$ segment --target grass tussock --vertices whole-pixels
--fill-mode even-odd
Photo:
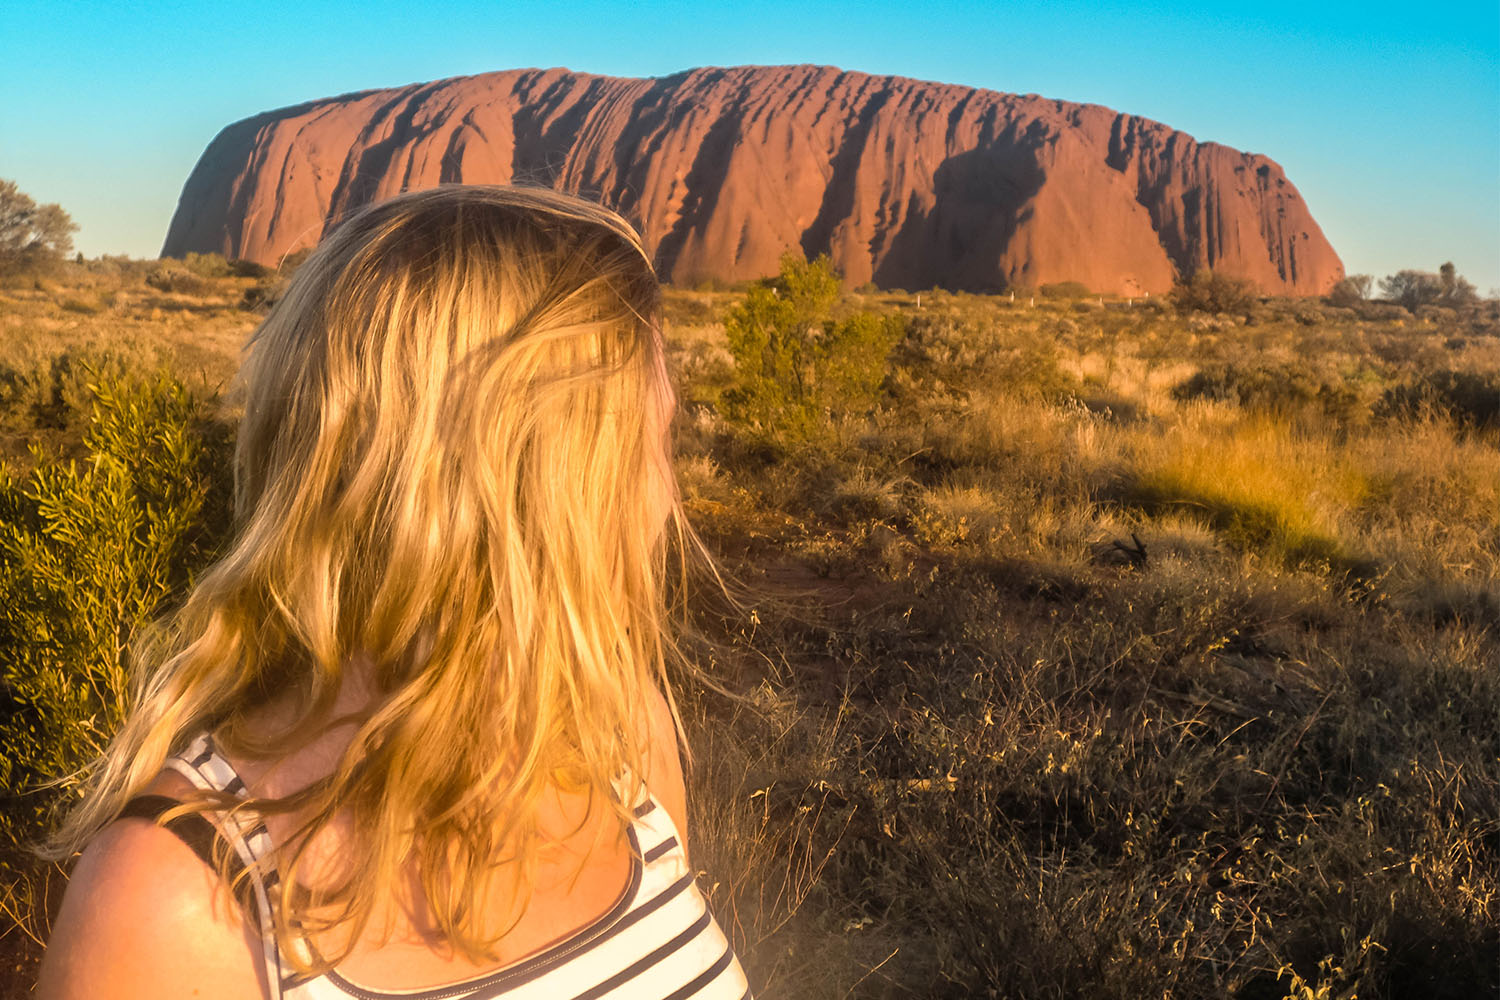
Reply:
[[[692,862],[761,995],[811,997],[1209,998],[1475,997],[1500,985],[1500,441],[1486,394],[1500,380],[1500,313],[1493,304],[1424,311],[1246,299],[1215,315],[1050,288],[1039,299],[872,291],[828,304],[825,330],[866,323],[857,372],[832,395],[790,396],[742,364],[723,321],[748,293],[713,290],[669,294],[666,329],[683,404],[676,428],[678,478],[691,516],[746,594],[737,605],[700,596],[690,608],[710,684],[681,679],[691,746]],[[75,508],[137,502],[127,481],[65,479],[66,459],[104,455],[95,468],[170,470],[151,442],[178,441],[178,457],[223,455],[214,403],[141,437],[117,419],[110,438],[88,430],[114,386],[163,364],[194,386],[222,384],[239,344],[280,279],[207,258],[173,266],[112,261],[43,283],[0,290],[0,413],[10,465],[8,524],[35,527],[47,484],[73,483]],[[60,761],[36,752],[4,793],[33,810],[8,820],[0,897],[22,983],[57,878],[27,865],[17,845],[45,819],[32,779]],[[37,682],[54,667],[85,675],[114,654],[65,637],[116,634],[92,626],[43,645],[8,634],[0,728],[28,713],[55,711],[62,694]],[[167,532],[112,535],[109,565],[152,567],[174,552],[173,572],[140,588],[132,623],[177,590],[223,529],[194,514]],[[99,590],[82,561],[47,614],[81,623]],[[193,457],[196,491],[219,498],[212,470]],[[796,440],[766,434],[789,411],[800,420]],[[7,571],[0,603],[15,607],[23,574]],[[797,362],[826,383],[838,356]],[[43,556],[58,544],[15,528]]]
[[[1340,517],[1361,502],[1367,489],[1363,477],[1328,440],[1304,436],[1267,418],[1226,419],[1199,407],[1166,432],[1140,444],[1122,499],[1157,514],[1174,508],[1194,513],[1213,527],[1230,547],[1290,563],[1320,562],[1338,566],[1355,558],[1340,539]]]

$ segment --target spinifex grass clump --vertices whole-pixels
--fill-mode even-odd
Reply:
[[[1190,413],[1183,422],[1139,455],[1137,467],[1126,488],[1127,500],[1157,514],[1175,510],[1197,515],[1214,527],[1231,547],[1291,563],[1319,562],[1335,567],[1349,567],[1357,558],[1339,538],[1338,513],[1358,506],[1366,489],[1359,470],[1325,441],[1304,438],[1286,426],[1260,418],[1214,420],[1210,412]]]

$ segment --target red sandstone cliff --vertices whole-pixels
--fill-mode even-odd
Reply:
[[[268,263],[318,240],[332,223],[369,201],[441,183],[539,183],[601,199],[638,224],[664,278],[684,284],[708,278],[736,280],[773,274],[785,249],[830,253],[851,284],[984,290],[1071,280],[1105,293],[1163,292],[1182,274],[1206,267],[1251,279],[1269,294],[1320,294],[1343,276],[1342,264],[1277,163],[1101,107],[810,66],[701,68],[661,79],[612,78],[554,70],[516,70],[342,96],[266,113],[228,126],[210,143],[186,183],[162,253],[213,252]]]

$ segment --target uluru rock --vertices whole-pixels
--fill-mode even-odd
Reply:
[[[1249,279],[1269,294],[1323,294],[1343,276],[1343,266],[1282,169],[1269,158],[1194,139],[1163,124],[1096,106],[812,66],[701,68],[657,79],[613,78],[554,69],[505,71],[335,97],[262,114],[230,125],[211,142],[185,184],[162,253],[213,252],[268,264],[309,245],[358,207],[409,190],[449,183],[535,183],[601,200],[637,224],[663,278],[677,283],[754,278],[774,273],[785,250],[829,254],[850,284],[987,291],[1073,280],[1105,294],[1163,293],[1178,277],[1205,268]]]

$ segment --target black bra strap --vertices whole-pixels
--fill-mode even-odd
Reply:
[[[215,844],[222,839],[216,827],[199,812],[172,818],[163,825],[187,845],[206,865],[216,867]],[[121,818],[132,817],[159,821],[161,814],[183,804],[178,800],[162,795],[141,795],[128,801],[120,814]]]
[[[201,813],[191,813],[175,817],[161,824],[185,844],[209,867],[217,870],[216,851],[226,851],[229,863],[228,873],[233,883],[240,887],[242,894],[241,900],[253,917],[257,912],[250,894],[248,879],[240,879],[245,867],[239,855],[225,839],[216,826]],[[117,818],[142,818],[157,821],[163,813],[183,804],[178,800],[164,795],[141,795],[128,800]]]

